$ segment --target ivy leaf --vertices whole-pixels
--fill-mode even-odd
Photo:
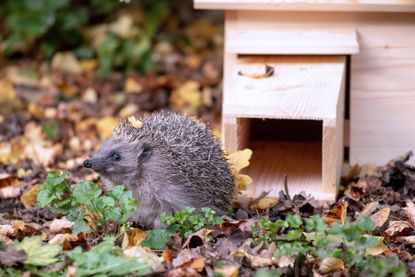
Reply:
[[[14,242],[15,248],[19,250],[23,250],[27,253],[28,257],[23,263],[38,266],[47,266],[51,264],[56,263],[58,260],[57,256],[61,250],[61,246],[53,244],[48,244],[42,245],[42,238],[39,236],[35,236],[33,237],[26,237],[20,242]]]
[[[299,228],[302,224],[302,220],[300,216],[298,215],[288,215],[286,219],[286,220],[290,227],[295,228]]]

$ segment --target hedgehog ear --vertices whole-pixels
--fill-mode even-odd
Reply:
[[[146,162],[151,156],[153,151],[150,145],[146,144],[144,144],[141,148],[138,158],[138,161],[141,162]]]

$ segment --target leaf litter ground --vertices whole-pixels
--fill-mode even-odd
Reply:
[[[67,73],[49,68],[49,64],[28,60],[20,61],[3,68],[0,81],[1,114],[0,119],[0,234],[1,238],[0,253],[1,274],[8,275],[30,272],[34,275],[90,276],[95,274],[118,275],[141,275],[153,272],[169,276],[253,276],[277,276],[281,274],[302,276],[332,274],[336,276],[365,274],[402,276],[415,274],[414,254],[415,250],[415,168],[407,163],[413,153],[407,153],[380,167],[369,165],[351,167],[347,176],[342,180],[341,194],[337,202],[319,202],[306,194],[290,195],[289,175],[284,191],[274,198],[267,197],[266,193],[255,199],[238,197],[230,214],[220,219],[208,212],[203,216],[194,216],[189,209],[168,220],[171,230],[142,230],[134,225],[115,224],[105,228],[76,230],[76,224],[47,207],[39,208],[35,202],[50,169],[68,170],[68,185],[86,181],[99,181],[99,176],[82,168],[82,162],[111,132],[119,117],[140,116],[161,108],[169,108],[201,117],[220,136],[221,84],[221,47],[217,45],[188,55],[178,52],[167,55],[160,53],[162,66],[165,70],[147,75],[113,73],[105,79],[94,79],[94,70],[84,65],[83,74]],[[249,176],[239,174],[239,170],[248,164],[250,154],[248,150],[230,156],[238,182],[237,186],[240,191],[251,181]],[[102,214],[91,212],[87,226],[98,227],[92,222],[101,218]],[[215,45],[210,35],[194,38],[204,41],[204,45]],[[191,28],[208,28],[220,34],[220,27],[201,24]],[[354,260],[353,256],[365,259],[365,263]]]

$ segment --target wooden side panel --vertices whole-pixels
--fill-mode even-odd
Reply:
[[[378,23],[366,24],[359,27],[362,43],[361,54],[357,56],[352,56],[351,67],[351,141],[350,148],[351,158],[350,162],[359,164],[374,162],[380,164],[385,164],[392,158],[411,150],[415,150],[415,13],[412,20],[404,20],[397,18],[379,21]],[[413,158],[411,163],[415,164],[415,160]]]

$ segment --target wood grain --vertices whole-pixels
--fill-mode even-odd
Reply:
[[[264,191],[270,191],[270,195],[277,196],[280,190],[284,190],[284,175],[287,174],[288,178],[288,186],[289,192],[292,196],[303,191],[319,199],[334,200],[334,194],[330,192],[328,193],[322,190],[322,177],[321,173],[322,167],[322,145],[318,142],[253,142],[249,145],[253,151],[251,164],[244,173],[248,174],[253,179],[253,183],[244,194],[254,196],[258,196]]]
[[[228,63],[235,63],[232,68],[225,68],[225,87],[224,114],[228,116],[289,119],[335,119],[337,115],[337,105],[344,68],[345,58],[340,56],[242,56]],[[274,67],[274,75],[260,79],[254,79],[245,75],[257,72],[263,72],[266,65]]]

